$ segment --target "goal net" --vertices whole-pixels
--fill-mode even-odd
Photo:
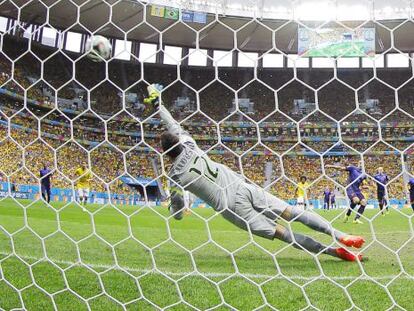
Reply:
[[[265,1],[155,1],[5,0],[0,4],[0,310],[413,310],[414,267],[413,212],[411,206],[414,140],[414,108],[411,36],[414,32],[411,1],[393,1],[393,8],[380,1],[350,1],[344,6],[338,1],[279,1],[275,6]],[[294,248],[291,244],[263,239],[233,226],[198,197],[187,196],[183,220],[177,221],[167,210],[173,184],[167,174],[172,162],[162,152],[159,139],[165,128],[155,107],[144,104],[148,84],[162,84],[161,98],[166,108],[212,160],[225,165],[289,204],[319,214],[340,230],[365,237],[366,245],[360,250],[350,250],[356,255],[363,253],[370,261],[347,262]],[[354,184],[348,180],[349,172],[332,167],[360,166],[366,179],[361,188],[367,207],[358,224],[353,223],[358,207],[344,224]],[[109,39],[112,46],[112,57],[99,63],[89,59],[86,41],[97,34]],[[340,247],[336,241],[295,223],[283,223],[332,247]],[[375,177],[381,169],[389,178],[379,184]]]

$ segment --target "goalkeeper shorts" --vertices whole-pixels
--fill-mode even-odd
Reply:
[[[276,221],[289,205],[282,200],[276,197],[259,187],[253,185],[242,183],[237,191],[234,206],[223,211],[222,215],[226,219],[242,229],[251,231],[252,234],[273,240],[276,230]]]

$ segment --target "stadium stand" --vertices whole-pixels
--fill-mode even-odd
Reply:
[[[182,67],[183,81],[188,80],[190,88],[177,81],[174,66],[146,64],[143,77],[140,77],[140,64],[116,60],[111,61],[108,66],[111,84],[98,85],[105,73],[104,68],[86,60],[77,63],[76,79],[88,88],[96,87],[91,93],[89,110],[82,85],[69,81],[73,72],[60,54],[45,62],[44,82],[36,83],[41,76],[39,63],[29,56],[19,59],[14,69],[14,82],[8,82],[11,75],[11,65],[3,55],[0,60],[1,106],[4,115],[1,121],[1,136],[5,137],[9,125],[11,137],[0,144],[0,154],[4,161],[4,172],[14,172],[23,162],[22,146],[30,146],[24,156],[28,170],[35,175],[42,165],[38,159],[44,159],[60,171],[54,182],[55,187],[67,187],[74,178],[75,167],[87,159],[83,150],[97,149],[91,153],[91,166],[95,176],[93,188],[99,191],[106,191],[101,181],[110,182],[125,174],[150,179],[157,177],[150,164],[151,157],[159,161],[152,148],[159,151],[158,138],[162,129],[156,116],[146,119],[154,112],[142,105],[146,84],[142,82],[130,87],[139,77],[148,82],[158,81],[166,86],[163,99],[173,113],[194,136],[202,147],[214,154],[214,158],[240,172],[259,185],[270,183],[280,176],[280,154],[288,177],[296,183],[303,174],[315,181],[321,171],[318,153],[342,163],[354,150],[362,152],[372,147],[371,155],[365,157],[365,170],[373,175],[379,161],[384,167],[388,160],[383,154],[395,157],[412,143],[413,131],[411,120],[400,110],[380,122],[386,143],[379,149],[373,147],[378,138],[378,125],[376,120],[388,112],[395,98],[379,83],[369,84],[358,99],[362,102],[371,94],[378,94],[379,103],[374,112],[367,110],[372,119],[363,114],[352,114],[341,121],[341,134],[337,129],[335,121],[343,118],[355,109],[353,93],[336,81],[320,92],[319,103],[321,112],[298,111],[293,104],[299,99],[314,103],[311,92],[297,82],[282,89],[276,96],[266,85],[276,88],[289,80],[289,72],[282,70],[259,69],[258,76],[261,82],[245,83],[250,80],[251,69],[221,69],[220,83],[216,82],[199,93],[202,114],[176,104],[180,97],[191,103],[197,99],[191,88],[198,90],[206,85],[214,69],[203,69],[202,76],[197,68]],[[234,108],[234,93],[230,88],[238,91],[239,98],[247,98],[254,103],[254,113],[236,113],[219,124],[222,144],[218,144],[217,128],[212,121],[222,121]],[[329,71],[321,69],[298,69],[298,76],[313,87],[319,87],[329,79]],[[17,58],[26,41],[6,35],[3,48],[11,59]],[[349,69],[341,71],[340,78],[353,87],[363,84],[369,77],[369,73],[356,75]],[[36,185],[36,179],[22,169],[12,177],[19,185]],[[284,199],[291,199],[295,187],[292,182],[287,187],[273,186],[271,190]],[[310,199],[318,199],[326,185],[333,187],[332,182],[323,181],[310,188]],[[405,187],[399,182],[390,185],[390,197],[399,198]],[[31,47],[40,58],[51,54],[51,48],[35,44]],[[386,172],[391,176],[397,176],[402,164],[396,159]],[[133,190],[118,181],[114,182],[115,192],[132,194]],[[401,69],[380,72],[384,79],[394,81],[393,76],[401,76]],[[298,121],[303,144],[297,146],[297,132],[296,125]],[[256,128],[249,118],[259,123],[261,141],[257,140]],[[267,163],[271,163],[273,173],[266,178],[265,169]],[[51,148],[57,148],[58,161],[54,164]],[[24,102],[23,88],[29,88],[27,106]],[[273,113],[276,99],[283,114]],[[125,104],[128,111],[111,116]],[[108,143],[101,144],[105,139],[105,120],[107,122]],[[375,184],[371,183],[370,197],[375,198]],[[137,120],[146,120],[142,131]],[[232,154],[244,154],[239,162]],[[130,150],[124,160],[118,149],[123,152]],[[345,186],[344,177],[338,176],[338,181]],[[344,144],[337,144],[340,133]],[[49,85],[59,89],[56,95]],[[43,116],[39,125],[35,116]],[[290,150],[296,144],[293,157]],[[135,96],[129,101],[131,92]],[[142,136],[147,144],[142,144]]]

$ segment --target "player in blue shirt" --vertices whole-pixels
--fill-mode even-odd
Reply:
[[[385,187],[389,180],[388,176],[384,173],[383,167],[379,167],[377,171],[377,174],[373,177],[376,181],[377,187],[377,197],[382,215],[385,216],[383,209],[385,205],[386,207],[386,212],[389,213],[388,204],[386,198],[386,189]]]
[[[410,199],[410,203],[413,210],[414,212],[414,178],[410,176],[408,184]]]
[[[324,191],[323,194],[324,200],[323,207],[324,211],[325,209],[329,210],[330,204],[330,200],[331,192],[328,186],[327,186]]]
[[[335,209],[336,207],[336,198],[335,191],[333,191],[331,192],[330,201],[330,205],[332,209]]]
[[[358,166],[349,165],[349,166],[326,165],[326,168],[332,168],[349,172],[348,173],[348,187],[346,191],[348,197],[351,202],[348,210],[344,219],[344,223],[348,221],[352,211],[358,205],[360,206],[353,222],[356,224],[360,224],[364,223],[360,219],[361,215],[364,213],[367,201],[360,188],[363,184],[365,182],[366,176],[362,171],[361,166],[359,161]]]
[[[51,170],[48,169],[46,164],[45,163],[43,169],[40,170],[41,186],[41,193],[44,200],[48,203],[50,203],[51,193],[51,178],[52,174]]]

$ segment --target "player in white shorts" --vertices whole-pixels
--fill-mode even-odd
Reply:
[[[184,191],[183,195],[184,203],[184,208],[188,210],[189,209],[192,207],[194,201],[193,198],[192,194],[188,191]]]
[[[78,192],[78,197],[81,198],[82,198],[82,203],[84,200],[84,198],[88,198],[90,193],[90,189],[88,188],[80,188],[76,191]]]
[[[306,199],[307,190],[309,186],[309,184],[307,181],[307,177],[305,176],[301,176],[297,187],[295,193],[296,193],[297,203],[296,201],[297,206],[301,207],[302,209],[307,208]]]
[[[145,99],[144,103],[154,105],[159,108],[159,114],[167,129],[161,136],[161,144],[164,152],[173,162],[168,175],[177,185],[171,189],[170,213],[177,219],[181,219],[185,204],[181,189],[189,191],[204,201],[229,221],[239,227],[250,232],[255,235],[270,239],[276,238],[291,244],[296,248],[319,254],[324,253],[344,260],[353,261],[362,259],[361,255],[357,256],[342,247],[337,248],[326,246],[316,241],[311,237],[292,232],[290,228],[275,222],[281,219],[288,221],[298,221],[315,230],[330,235],[336,240],[346,246],[360,248],[365,241],[362,237],[349,235],[334,229],[329,222],[316,214],[288,204],[259,187],[247,182],[244,177],[236,173],[226,166],[212,160],[198,147],[196,143],[171,115],[159,100],[161,86],[156,84],[148,87],[149,97]]]
[[[79,200],[81,204],[85,206],[89,197],[90,189],[90,184],[92,177],[91,172],[87,169],[85,164],[83,164],[75,171],[75,175],[78,176],[77,184],[76,184]]]

